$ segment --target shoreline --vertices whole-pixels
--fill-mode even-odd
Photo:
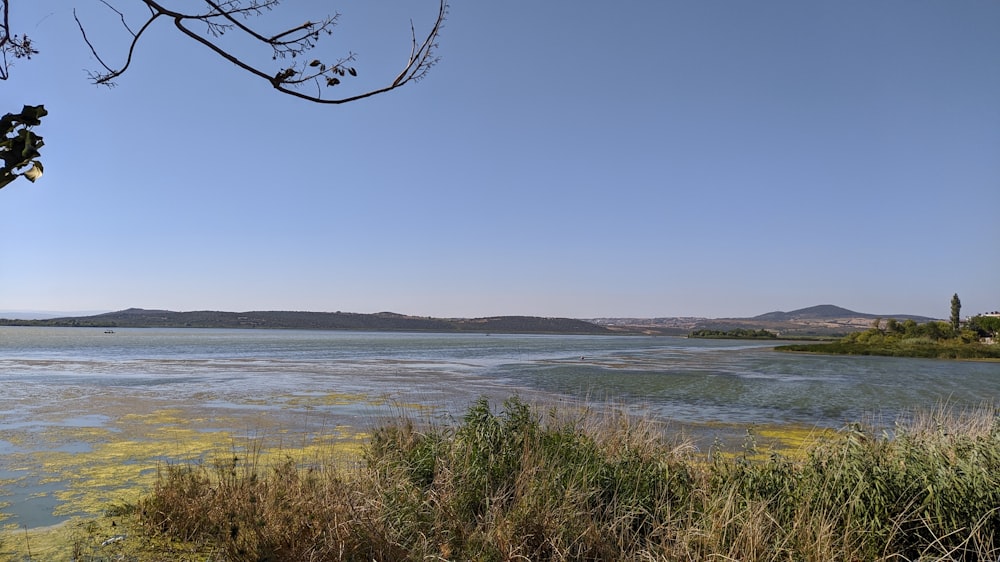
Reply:
[[[173,559],[202,560],[234,547],[244,548],[226,522],[237,516],[243,528],[260,520],[261,532],[287,538],[287,525],[311,530],[315,515],[327,512],[309,510],[299,515],[297,500],[321,499],[316,505],[349,510],[361,505],[395,510],[397,498],[390,495],[388,504],[381,493],[402,485],[407,498],[432,508],[437,504],[429,498],[453,488],[436,486],[411,488],[422,472],[425,438],[434,443],[434,461],[450,468],[432,471],[435,482],[453,477],[454,471],[475,470],[485,453],[503,454],[502,468],[521,475],[511,482],[538,487],[528,489],[516,499],[533,505],[538,493],[581,509],[597,499],[613,506],[622,501],[643,501],[646,496],[630,497],[630,484],[654,487],[668,494],[662,499],[711,510],[706,513],[738,526],[747,524],[734,518],[729,510],[734,492],[757,490],[746,497],[749,500],[763,493],[762,506],[771,505],[775,493],[794,503],[815,494],[835,503],[824,509],[839,509],[844,495],[858,486],[851,477],[867,478],[857,463],[873,463],[894,473],[884,475],[890,494],[926,492],[929,502],[934,493],[905,484],[898,490],[898,476],[907,470],[927,470],[918,474],[936,475],[953,461],[952,455],[962,455],[962,462],[980,463],[965,466],[976,491],[990,492],[979,475],[984,457],[967,451],[967,444],[984,447],[985,455],[995,448],[995,418],[994,408],[983,406],[967,412],[946,407],[915,416],[893,435],[882,435],[872,425],[853,425],[844,432],[803,427],[790,431],[782,426],[747,428],[747,441],[738,449],[712,449],[709,454],[691,449],[679,431],[675,439],[656,439],[671,423],[652,419],[653,425],[628,422],[630,417],[619,409],[593,413],[593,421],[566,406],[558,412],[545,409],[544,403],[528,406],[534,425],[521,429],[521,418],[506,415],[524,403],[513,397],[496,410],[479,400],[480,415],[425,428],[420,425],[419,412],[400,412],[404,417],[387,421],[387,433],[376,427],[379,445],[373,453],[377,469],[372,472],[358,470],[356,450],[349,465],[332,464],[329,452],[335,441],[321,445],[327,454],[289,456],[289,449],[271,451],[251,444],[218,463],[190,460],[193,477],[182,466],[167,471],[170,476],[153,504],[110,503],[101,512],[71,518],[58,524],[30,529],[7,525],[0,536],[1,554],[13,559],[132,559],[138,561]],[[398,523],[421,533],[449,535],[451,520],[440,521],[441,527],[423,528],[427,521],[408,518]],[[657,525],[680,525],[679,529],[703,530],[698,521],[676,520],[668,506]],[[356,544],[338,531],[316,537],[324,548]],[[562,491],[558,487],[561,476],[575,475],[580,462],[588,469]],[[819,519],[809,521],[823,528],[833,521],[850,528],[852,518],[828,520],[822,510]],[[521,511],[497,501],[498,517],[520,517]],[[891,458],[910,459],[916,454],[925,464],[883,463],[886,449]],[[624,481],[608,483],[600,476],[610,467]],[[495,419],[499,433],[462,433],[470,428],[490,428]],[[624,495],[609,498],[594,493],[609,485]],[[894,519],[885,525],[911,519],[907,508],[890,516]],[[398,546],[421,553],[422,543],[411,544],[404,536]],[[510,465],[508,451],[521,451],[520,461]],[[191,520],[199,534],[189,535],[183,520]],[[604,507],[587,513],[600,522]],[[593,541],[613,540],[614,534],[592,536]],[[271,543],[248,545],[268,553]],[[290,538],[289,548],[303,548],[300,540]],[[699,424],[699,427],[732,428],[727,424]],[[739,517],[761,514],[752,506]],[[868,505],[864,498],[852,500],[860,509]],[[553,481],[546,462],[556,463]],[[459,514],[455,521],[469,522],[467,514]],[[839,488],[830,494],[823,493],[830,484]],[[550,438],[526,439],[541,432]],[[490,504],[488,491],[478,501]],[[145,510],[149,506],[151,519],[145,522]],[[598,528],[602,534],[618,527]],[[794,535],[798,524],[786,527]],[[491,440],[500,437],[503,449]],[[780,504],[773,516],[782,516]],[[156,530],[146,527],[151,520]],[[193,485],[197,493],[186,492]]]
[[[9,432],[5,437],[20,446],[6,455],[5,467],[16,470],[16,477],[0,480],[0,490],[11,504],[1,511],[8,516],[0,524],[34,531],[63,525],[77,517],[95,517],[112,505],[133,501],[150,490],[159,469],[166,464],[211,463],[213,459],[259,450],[266,458],[292,456],[303,460],[336,450],[345,464],[358,462],[372,429],[403,414],[437,425],[448,424],[434,405],[417,403],[390,403],[381,398],[333,393],[309,398],[313,404],[336,404],[352,412],[367,409],[368,414],[347,414],[258,411],[226,411],[191,400],[148,398],[125,405],[117,404],[113,397],[102,401],[87,401],[86,411],[69,406],[58,410],[79,425],[51,426],[33,440],[30,429]],[[809,439],[835,430],[796,422],[756,424],[724,422],[690,422],[650,417],[667,438],[690,442],[700,455],[741,450],[749,431],[756,435],[759,449],[790,452],[816,440]],[[540,395],[531,401],[541,408],[592,412],[599,416],[622,405],[547,400]],[[55,503],[50,517],[38,511],[46,498]],[[104,412],[102,419],[89,418],[94,410]],[[644,420],[644,413],[627,414]],[[34,513],[25,524],[24,514]],[[17,489],[17,496],[7,494]]]

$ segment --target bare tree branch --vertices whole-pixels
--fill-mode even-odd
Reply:
[[[411,52],[401,71],[383,87],[342,97],[325,97],[323,92],[342,83],[342,79],[357,76],[357,70],[352,64],[358,59],[354,52],[326,61],[317,58],[307,61],[304,55],[315,48],[322,35],[332,35],[340,15],[335,14],[314,22],[310,21],[274,34],[261,33],[245,22],[277,7],[281,0],[202,0],[207,8],[205,12],[188,13],[167,8],[162,0],[127,0],[144,3],[151,13],[136,33],[128,24],[123,13],[106,0],[99,0],[118,15],[131,38],[124,63],[119,67],[110,66],[99,56],[96,48],[86,33],[84,24],[74,14],[83,39],[104,70],[90,75],[95,84],[113,85],[115,80],[127,71],[144,32],[160,17],[173,20],[174,27],[184,35],[206,47],[231,64],[267,82],[277,90],[295,97],[322,104],[341,104],[369,97],[396,89],[412,81],[419,81],[437,61],[434,52],[447,12],[448,0],[439,0],[438,12],[433,25],[419,42],[411,19]],[[292,64],[269,69],[262,64],[226,46],[220,38],[229,32],[271,49],[271,61],[294,59]],[[202,33],[191,28],[191,22],[206,25]],[[300,89],[309,84],[315,85],[315,93],[306,93]],[[8,0],[0,0],[5,8]]]
[[[187,13],[169,9],[160,3],[171,0],[97,0],[116,15],[130,38],[123,65],[111,66],[100,55],[75,9],[73,15],[84,42],[104,71],[89,74],[94,83],[110,86],[129,69],[139,44],[147,30],[160,18],[172,20],[176,29],[186,36],[203,45],[231,64],[267,82],[278,91],[295,97],[322,104],[342,104],[388,92],[413,81],[419,81],[437,61],[434,51],[447,13],[448,0],[439,0],[438,12],[433,25],[425,37],[419,42],[415,27],[411,19],[411,51],[401,71],[384,86],[359,93],[335,98],[324,97],[325,89],[336,86],[349,76],[354,78],[359,74],[353,64],[358,57],[352,52],[325,62],[317,57],[307,62],[305,54],[313,50],[323,34],[332,35],[339,13],[315,22],[309,21],[274,34],[262,34],[245,22],[274,8],[282,0],[202,0],[208,8],[204,13]],[[22,177],[34,182],[43,172],[39,149],[44,145],[42,137],[31,131],[47,113],[43,105],[25,106],[20,114],[9,113],[0,118],[0,188]],[[38,52],[26,34],[10,34],[10,0],[0,0],[0,80],[7,80],[13,60],[23,58],[29,59]],[[294,58],[291,65],[277,68],[276,72],[240,55],[222,43],[222,36],[229,32],[271,49],[271,60]],[[135,28],[129,24],[126,14],[112,3],[141,2],[150,12],[141,26]],[[192,22],[205,25],[205,31],[199,34],[188,26]],[[315,86],[315,93],[306,93],[300,89],[311,84]]]
[[[119,19],[120,19],[123,27],[134,37],[137,34],[129,27],[124,14],[113,6],[106,0],[99,0],[110,9],[119,15]],[[78,26],[80,22],[77,18],[77,20]],[[75,9],[74,12],[74,17],[76,20],[75,13]]]
[[[75,8],[73,12],[74,19],[79,28],[85,43],[87,44],[94,56],[104,68],[106,72],[102,74],[90,73],[91,78],[95,83],[113,87],[114,85],[113,79],[125,72],[130,66],[135,48],[143,32],[148,29],[158,16],[158,14],[153,14],[140,29],[138,33],[134,33],[125,22],[125,19],[123,14],[102,0],[102,2],[121,16],[123,25],[129,32],[133,38],[130,44],[125,64],[118,69],[113,69],[104,62],[88,38],[84,27],[78,17]]]
[[[6,80],[9,76],[9,68],[13,63],[12,59],[18,59],[22,58],[29,59],[34,55],[38,53],[29,37],[25,34],[19,34],[10,35],[9,8],[8,0],[0,0],[0,37],[0,80]]]

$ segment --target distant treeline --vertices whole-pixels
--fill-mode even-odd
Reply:
[[[764,329],[747,329],[740,328],[728,330],[718,330],[704,329],[696,330],[690,333],[688,337],[697,338],[739,339],[777,339],[777,334]]]
[[[1000,317],[975,316],[957,328],[946,322],[933,321],[920,324],[909,319],[901,323],[891,318],[883,324],[880,319],[875,320],[870,329],[850,334],[837,342],[822,344],[780,346],[777,350],[835,354],[964,359],[1000,359],[1000,345],[987,343],[995,340],[1000,329]]]
[[[520,316],[508,316],[468,319],[446,319],[410,316],[387,312],[373,314],[282,311],[229,312],[209,311],[177,312],[161,310],[128,309],[121,311],[82,317],[71,317],[37,320],[18,320],[0,319],[0,325],[13,326],[41,326],[119,328],[151,328],[156,327],[187,328],[250,328],[379,331],[464,332],[604,334],[611,333],[607,328],[588,322],[574,319]]]

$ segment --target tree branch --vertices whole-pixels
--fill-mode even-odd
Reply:
[[[7,80],[9,76],[9,69],[13,62],[8,59],[8,55],[14,59],[24,58],[29,59],[34,55],[38,53],[29,37],[25,34],[10,34],[9,15],[9,5],[8,0],[0,0],[0,46],[0,80]]]
[[[353,52],[328,64],[316,58],[307,63],[302,55],[315,48],[321,34],[331,35],[340,15],[329,16],[315,23],[311,21],[272,35],[258,32],[239,18],[256,17],[278,5],[281,0],[203,0],[210,10],[204,13],[186,13],[168,9],[158,0],[136,0],[146,5],[151,14],[137,32],[133,32],[123,13],[110,4],[108,0],[99,0],[118,15],[131,38],[124,65],[114,69],[102,60],[74,10],[74,16],[85,42],[104,69],[103,73],[92,73],[92,80],[98,84],[110,85],[128,69],[143,33],[161,16],[172,19],[175,27],[184,35],[203,45],[225,60],[245,71],[266,81],[278,91],[316,103],[337,104],[350,102],[387,92],[422,78],[437,61],[433,53],[447,13],[448,0],[439,0],[438,14],[432,27],[423,40],[419,42],[411,19],[411,52],[402,70],[386,86],[358,94],[337,98],[324,98],[324,89],[341,84],[342,79],[357,76],[357,70],[349,65],[357,59]],[[272,71],[243,57],[225,46],[220,39],[228,31],[235,31],[272,50],[271,60],[290,58],[299,60],[289,66]],[[188,25],[189,21],[201,22],[208,26],[205,33],[194,32]],[[311,82],[316,85],[316,93],[304,93],[296,89]],[[0,0],[5,8],[8,0]]]
[[[183,17],[174,17],[174,25],[184,34],[207,47],[215,52],[224,59],[250,73],[267,80],[272,81],[271,77],[239,59],[209,40],[183,26]]]

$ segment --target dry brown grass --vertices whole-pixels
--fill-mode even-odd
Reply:
[[[738,560],[771,561],[997,559],[1000,553],[996,532],[1000,527],[1000,433],[994,408],[958,412],[944,408],[899,427],[892,439],[856,425],[824,441],[799,461],[775,455],[697,456],[687,443],[671,441],[657,422],[631,418],[612,410],[597,413],[586,410],[541,411],[513,398],[496,411],[483,399],[456,426],[435,426],[404,417],[387,421],[373,433],[362,464],[353,470],[335,469],[321,459],[291,459],[265,466],[254,447],[214,463],[164,466],[156,490],[137,507],[147,533],[205,544],[231,561],[422,560]]]

